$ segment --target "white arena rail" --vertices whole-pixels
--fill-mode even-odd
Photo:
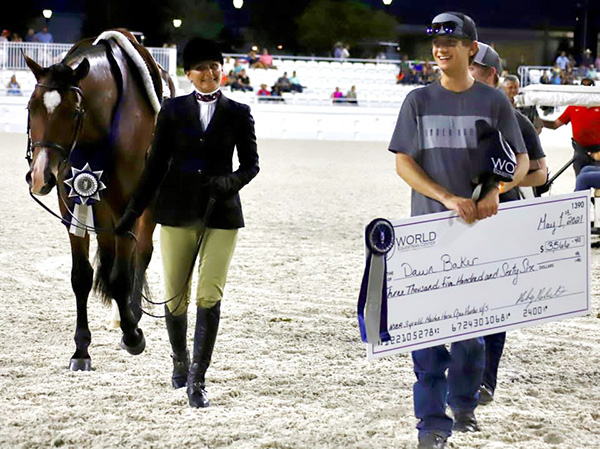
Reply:
[[[53,44],[18,42],[0,42],[0,71],[9,71],[28,70],[24,59],[22,55],[22,51],[45,68],[61,61],[74,44]],[[146,47],[158,63],[173,76],[176,76],[177,60],[177,52],[176,48],[162,48]]]

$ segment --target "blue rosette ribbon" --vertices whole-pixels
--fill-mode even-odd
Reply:
[[[376,344],[391,340],[387,327],[387,253],[393,248],[395,237],[393,225],[388,220],[381,218],[377,218],[367,225],[365,233],[366,249],[366,264],[361,285],[358,302],[358,319],[362,342]]]
[[[71,216],[71,223],[69,231],[72,234],[79,237],[85,237],[86,232],[94,233],[94,220],[92,204],[100,200],[99,192],[107,187],[101,180],[103,171],[93,171],[88,163],[81,169],[71,167],[72,177],[63,181],[70,189],[68,197],[73,198],[74,206]]]

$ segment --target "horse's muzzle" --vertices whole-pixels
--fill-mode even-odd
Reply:
[[[26,175],[25,179],[29,186],[31,192],[36,195],[43,196],[49,194],[56,184],[56,177],[51,173],[41,182],[34,182],[31,170]]]

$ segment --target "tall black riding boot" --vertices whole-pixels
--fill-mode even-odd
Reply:
[[[205,388],[205,374],[210,362],[218,330],[220,318],[220,301],[216,305],[209,309],[198,307],[194,343],[194,347],[192,365],[189,372],[187,384],[187,390],[190,406],[196,408],[203,408],[209,406],[209,402]]]
[[[175,389],[181,388],[186,386],[189,369],[189,353],[187,349],[187,311],[180,315],[176,316],[170,313],[167,306],[165,306],[165,318],[167,330],[172,350],[171,356],[173,360],[172,384]]]

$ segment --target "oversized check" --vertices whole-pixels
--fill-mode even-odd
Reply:
[[[444,212],[388,222],[393,226],[393,241],[384,257],[387,265],[384,283],[385,294],[380,294],[385,305],[383,309],[377,304],[365,304],[367,310],[387,310],[387,324],[384,313],[382,321],[392,339],[383,343],[380,338],[367,344],[367,354],[370,359],[581,315],[590,313],[590,252],[589,247],[590,225],[590,192],[585,191],[568,194],[503,203],[497,215],[468,225],[453,212]]]

